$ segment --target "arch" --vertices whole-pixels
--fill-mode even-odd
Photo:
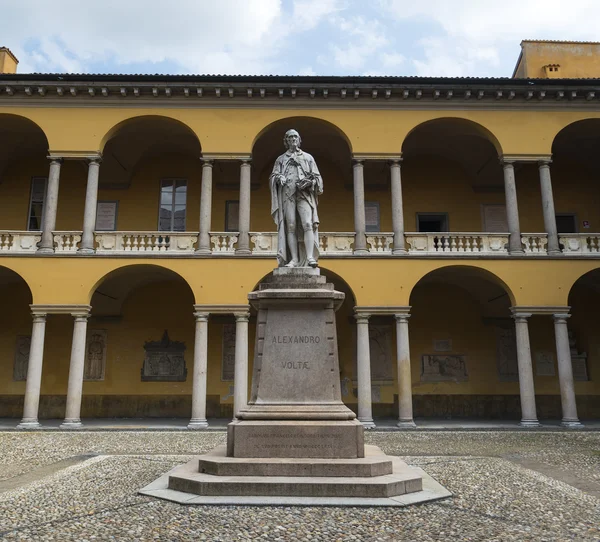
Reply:
[[[0,286],[6,283],[19,282],[24,284],[27,288],[31,300],[30,303],[32,302],[33,298],[33,293],[31,288],[29,284],[25,278],[19,273],[10,268],[0,264]]]
[[[344,131],[332,122],[317,117],[296,115],[294,116],[282,118],[272,122],[261,129],[259,133],[253,138],[252,147],[253,154],[257,142],[267,133],[280,127],[281,125],[281,136],[280,141],[283,142],[283,135],[287,129],[294,127],[289,125],[295,121],[305,124],[308,122],[313,122],[321,125],[327,129],[331,130],[341,137],[346,144],[350,153],[353,154],[352,145],[350,140]]]
[[[179,126],[196,139],[199,147],[199,151],[201,151],[201,143],[196,133],[189,125],[178,119],[164,115],[149,115],[144,114],[140,115],[134,115],[120,121],[120,122],[113,126],[105,133],[100,142],[99,151],[102,152],[109,141],[115,137],[126,127],[141,121],[150,120],[171,123]]]
[[[49,148],[48,137],[42,128],[36,123],[30,119],[21,115],[5,113],[0,113],[0,179],[9,162],[30,156],[37,153],[45,159]]]
[[[130,291],[134,288],[157,280],[161,278],[168,278],[175,279],[185,284],[190,292],[195,303],[196,301],[194,291],[186,279],[180,274],[165,266],[157,264],[140,263],[138,264],[129,264],[115,268],[98,279],[96,281],[88,292],[88,303],[90,303],[94,295],[104,283],[112,279],[119,278],[125,278],[130,282],[126,282],[124,290]],[[140,273],[146,275],[145,280],[140,280]]]
[[[508,285],[495,274],[485,269],[479,267],[468,265],[449,265],[434,269],[423,276],[413,285],[408,299],[412,297],[415,290],[418,286],[424,284],[433,279],[443,278],[445,283],[456,286],[471,292],[474,289],[463,286],[465,277],[471,278],[469,284],[473,287],[474,283],[474,279],[479,281],[484,280],[494,285],[497,289],[501,289],[505,292],[509,299],[511,307],[515,305],[515,298],[514,294]]]
[[[426,129],[434,125],[441,124],[447,124],[452,123],[462,128],[467,135],[476,135],[489,141],[495,147],[498,156],[503,154],[502,147],[497,137],[486,127],[472,120],[460,117],[440,117],[420,123],[412,128],[406,135],[401,147],[404,153],[406,143],[414,133],[424,128]]]
[[[600,266],[589,270],[575,277],[570,286],[568,291],[567,298],[567,302],[570,306],[571,302],[570,300],[574,289],[577,285],[585,285],[600,293]]]
[[[574,132],[586,132],[589,130],[594,131],[598,134],[597,137],[600,137],[600,118],[587,118],[574,121],[562,127],[555,135],[552,141],[552,154],[556,152],[555,146],[560,143],[562,138],[572,136]]]

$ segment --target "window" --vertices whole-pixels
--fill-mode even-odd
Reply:
[[[418,232],[445,232],[449,231],[448,226],[448,217],[447,213],[417,213],[417,226]]]
[[[47,179],[43,177],[33,177],[31,184],[30,203],[29,208],[27,228],[28,231],[41,231],[45,205],[46,189]]]
[[[225,232],[239,232],[239,200],[226,200],[225,219]]]
[[[576,215],[572,213],[561,213],[556,215],[556,219],[557,231],[560,235],[560,233],[577,233],[577,222]]]
[[[159,231],[185,231],[187,183],[187,180],[177,179],[163,179],[161,183],[159,218]]]
[[[365,212],[366,232],[380,232],[380,223],[379,202],[365,202]]]

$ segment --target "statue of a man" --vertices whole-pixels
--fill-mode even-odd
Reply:
[[[318,197],[323,191],[323,182],[315,161],[313,157],[300,149],[301,139],[299,133],[292,128],[285,133],[284,141],[287,151],[276,159],[270,179],[271,199],[271,213],[278,230],[278,257],[279,266],[292,267],[316,267],[319,254],[318,245],[318,230],[319,220],[317,210]]]

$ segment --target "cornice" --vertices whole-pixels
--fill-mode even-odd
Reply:
[[[51,159],[78,160],[101,160],[102,155],[96,151],[70,151],[52,150],[48,152],[48,158]]]
[[[201,157],[202,160],[233,160],[246,162],[251,161],[251,155],[247,154],[223,153],[203,153]]]
[[[545,154],[541,155],[535,154],[504,154],[499,157],[501,162],[505,163],[520,162],[530,162],[534,163],[541,162],[552,162],[552,154]]]
[[[411,306],[355,306],[354,311],[356,315],[368,315],[372,316],[383,315],[410,315]]]
[[[70,314],[74,316],[83,315],[89,315],[92,308],[90,305],[66,304],[31,304],[30,307],[32,314],[36,315],[51,314]]]
[[[564,314],[568,314],[571,308],[570,306],[514,306],[510,308],[510,309],[514,316],[515,315],[521,313],[528,314],[545,315]]]
[[[224,77],[221,83],[213,76],[207,81],[171,81],[167,80],[138,81],[134,79],[119,81],[114,77],[99,82],[93,75],[88,79],[64,75],[62,80],[52,80],[11,77],[0,77],[0,104],[39,105],[48,103],[66,105],[107,105],[143,103],[145,108],[154,105],[187,107],[202,104],[213,107],[250,104],[254,107],[268,102],[270,107],[281,103],[300,104],[304,107],[330,107],[333,103],[346,107],[370,107],[376,103],[386,107],[403,107],[407,104],[426,104],[444,109],[450,106],[470,107],[512,105],[517,104],[535,108],[541,104],[557,103],[565,107],[575,104],[585,107],[600,104],[600,79],[570,80],[458,79],[442,80],[433,78],[413,81],[408,78],[375,78],[369,81],[360,81],[361,78],[315,78],[313,82],[298,81],[294,78],[261,78]]]
[[[250,304],[196,304],[194,306],[194,311],[198,313],[221,314],[244,313],[250,310]]]

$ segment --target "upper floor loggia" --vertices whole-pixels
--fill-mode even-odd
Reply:
[[[142,115],[122,123],[113,130],[100,153],[74,157],[48,151],[48,140],[38,125],[19,115],[1,114],[0,119],[0,209],[0,254],[77,254],[209,255],[272,256],[276,251],[276,236],[270,213],[269,175],[276,157],[283,151],[282,139],[285,130],[294,126],[303,137],[302,148],[314,156],[324,178],[325,191],[319,202],[322,255],[326,257],[357,255],[481,256],[540,255],[562,256],[599,254],[600,239],[600,204],[597,186],[599,167],[595,149],[600,139],[600,119],[586,119],[566,126],[554,138],[551,155],[506,156],[494,135],[478,123],[464,118],[440,118],[419,124],[408,135],[396,156],[361,156],[353,153],[347,137],[338,127],[323,119],[302,116],[286,117],[269,125],[257,136],[250,155],[222,156],[204,153],[195,134],[181,121],[158,115]]]

